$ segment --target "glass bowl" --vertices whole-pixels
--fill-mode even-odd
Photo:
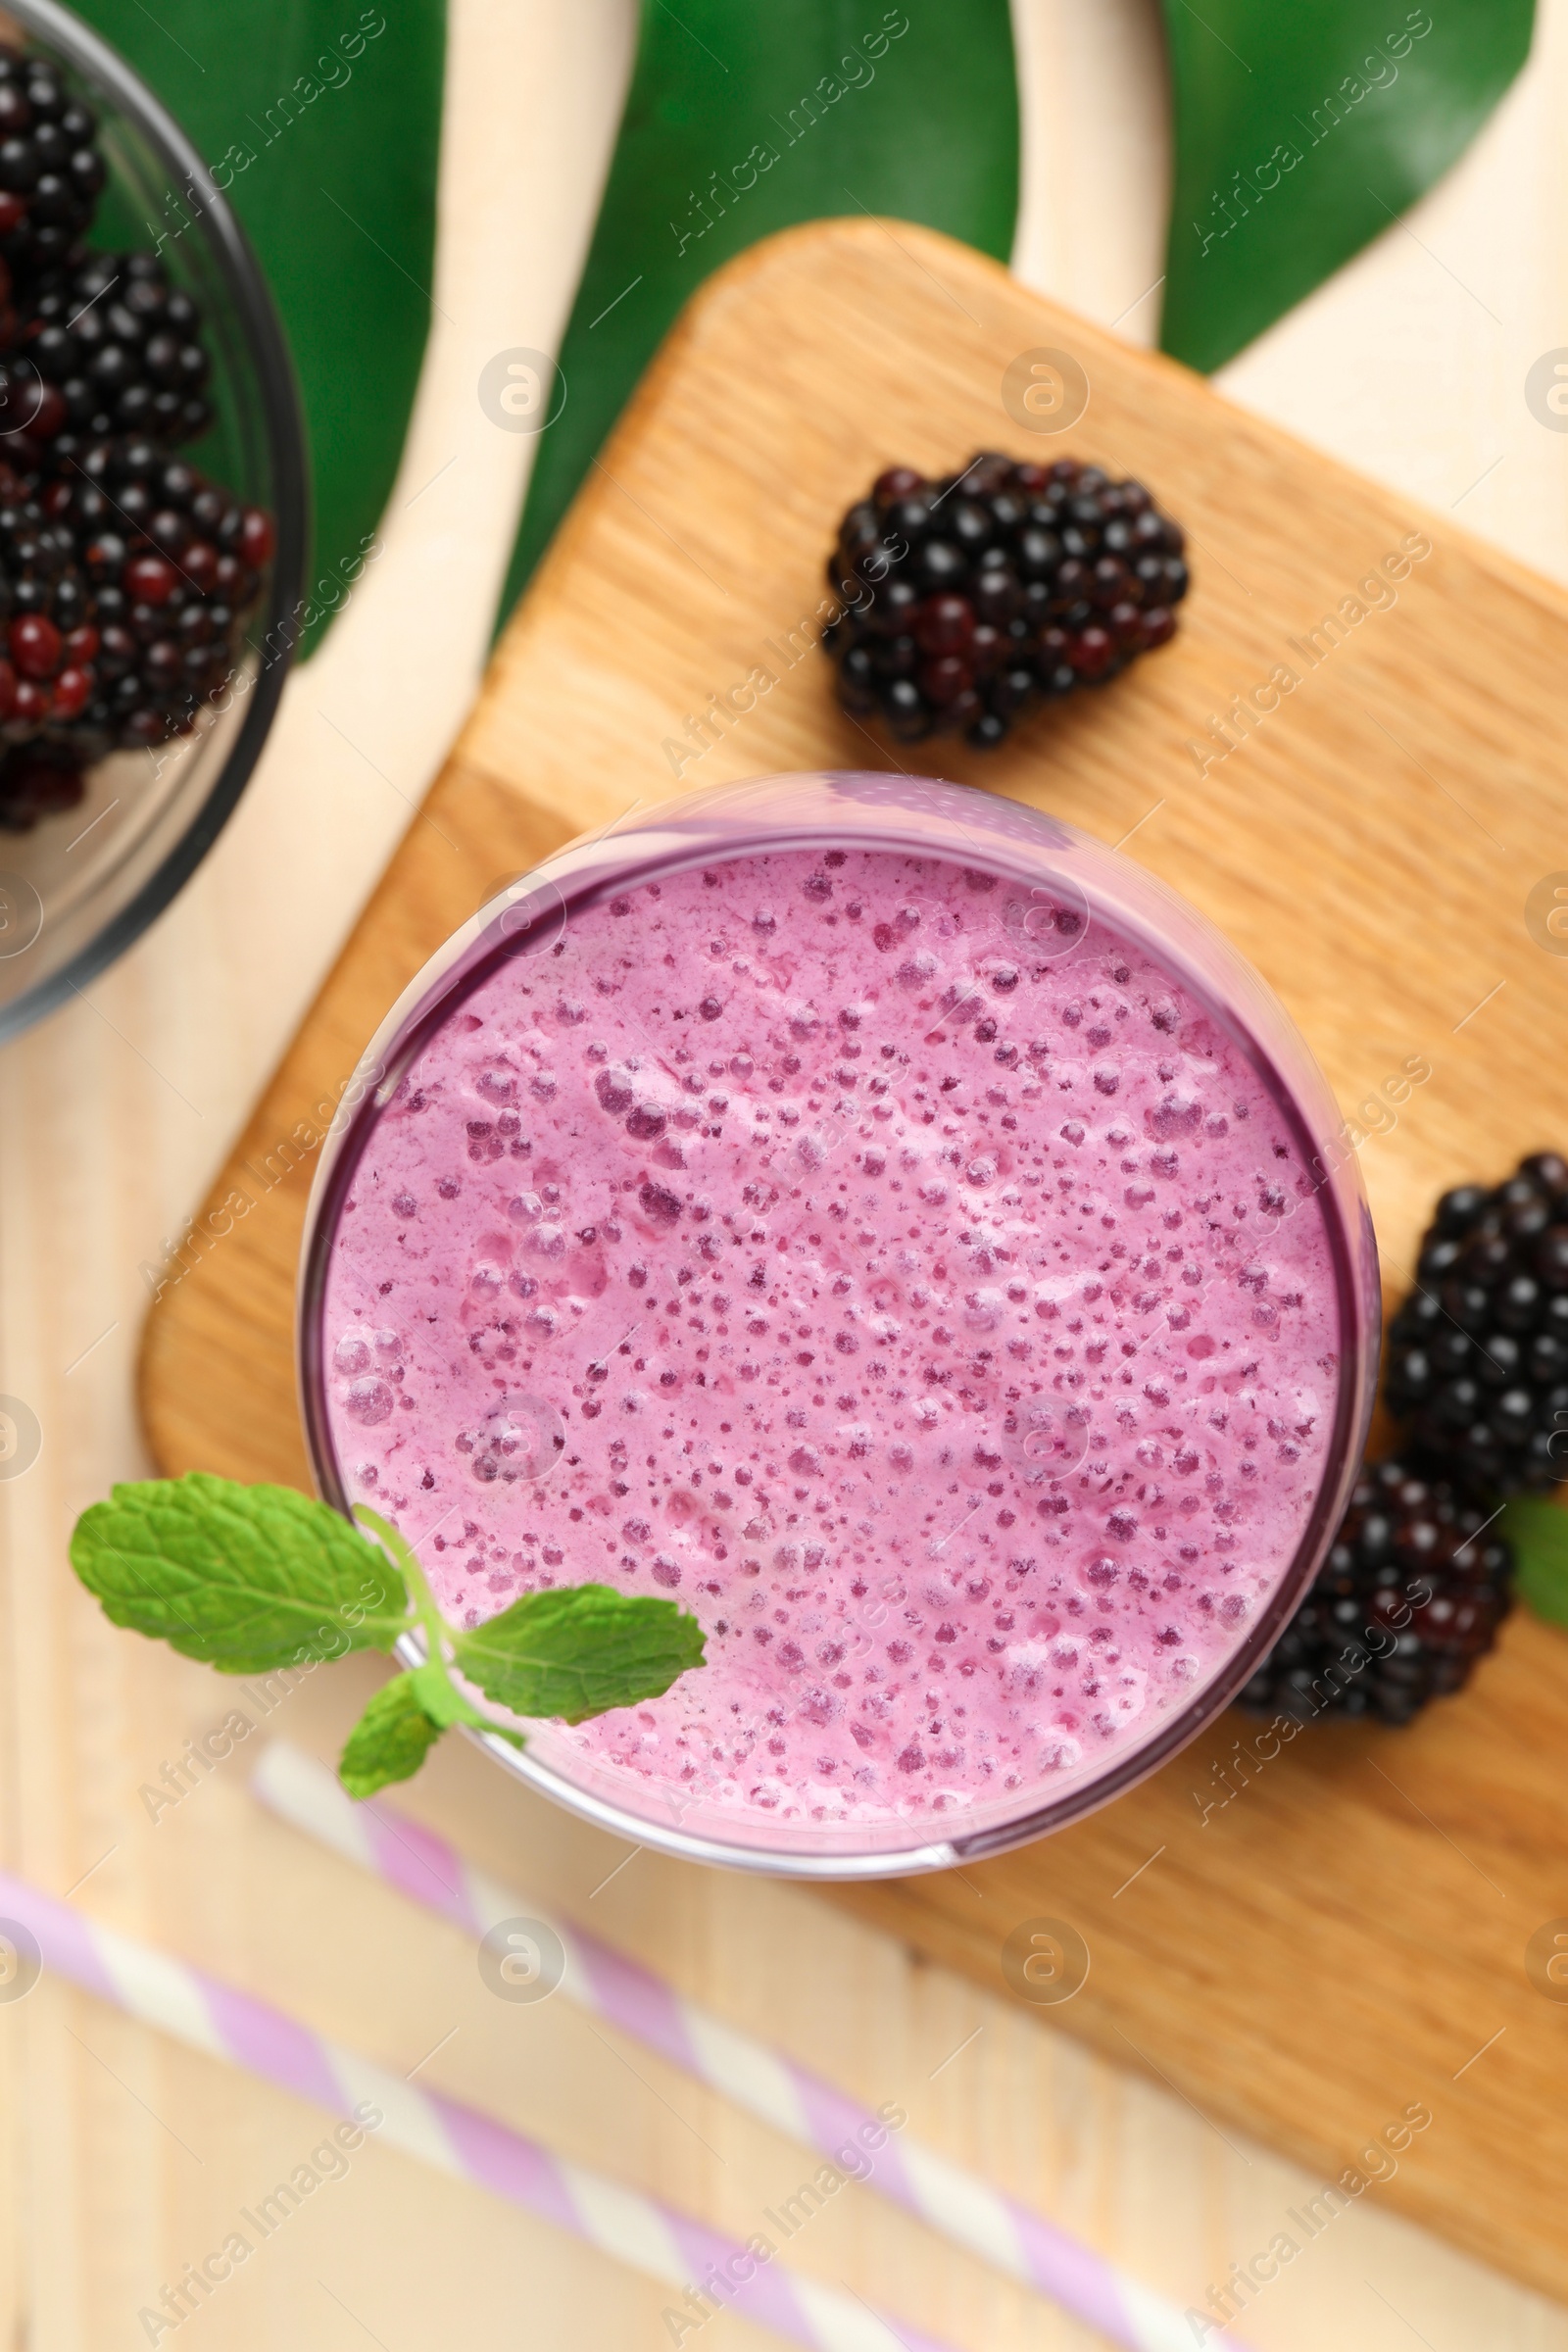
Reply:
[[[97,113],[108,177],[89,241],[105,249],[147,247],[166,231],[160,257],[173,281],[199,304],[213,370],[207,390],[215,420],[189,453],[198,468],[274,518],[276,547],[245,634],[245,655],[220,702],[209,708],[194,732],[152,751],[115,752],[87,771],[85,800],[70,811],[43,817],[28,832],[0,831],[0,1040],[21,1031],[68,999],[125,950],[161,912],[207,854],[250,777],[275,712],[298,629],[308,537],[306,442],[291,364],[268,288],[245,236],[196,150],[146,87],[110,47],[53,0],[7,0],[28,42]]]
[[[680,1588],[708,1630],[710,1663],[659,1702],[592,1726],[529,1725],[525,1750],[487,1739],[499,1766],[624,1838],[702,1861],[824,1880],[902,1875],[1005,1849],[1082,1817],[1164,1762],[1233,1698],[1273,1644],[1327,1551],[1362,1454],[1379,1347],[1376,1255],[1355,1161],[1310,1053],[1263,983],[1202,916],[1129,860],[1049,816],[975,789],[876,773],[768,779],[681,800],[568,847],[478,912],[425,965],[372,1039],[319,1161],[303,1250],[298,1361],[308,1444],[322,1495],[391,1511],[470,1624],[540,1582]]]

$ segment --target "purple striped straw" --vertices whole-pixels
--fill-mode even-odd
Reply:
[[[872,2112],[796,2061],[685,1998],[656,1974],[469,1865],[445,1838],[378,1801],[356,1803],[329,1770],[285,1741],[265,1749],[253,1780],[259,1795],[276,1813],[480,1940],[502,1923],[545,1925],[566,1953],[562,1993],[835,2164],[853,2144],[859,2172],[892,2200],[1004,2275],[1054,2301],[1130,2352],[1192,2352],[1192,2328],[1180,2308],[1020,2201],[903,2132],[893,2139]],[[1249,2352],[1242,2340],[1230,2335],[1231,2352]]]
[[[484,2113],[407,2081],[254,1997],[91,1919],[12,1875],[0,1873],[0,1945],[16,1946],[18,1929],[36,1940],[45,1974],[55,1973],[186,2044],[359,2123],[403,2151],[541,2217],[682,2295],[672,2312],[692,2328],[727,2305],[811,2352],[953,2352],[902,2319],[886,2318],[858,2296],[763,2259],[699,2221],[554,2153]]]

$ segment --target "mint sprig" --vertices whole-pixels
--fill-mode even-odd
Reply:
[[[120,1485],[79,1518],[70,1545],[73,1568],[112,1620],[226,1673],[266,1673],[369,1649],[390,1652],[405,1634],[423,1635],[425,1661],[382,1688],[351,1734],[338,1767],[349,1793],[362,1797],[416,1772],[442,1732],[459,1723],[524,1744],[522,1735],[474,1706],[454,1678],[455,1672],[514,1714],[576,1721],[662,1694],[681,1674],[705,1661],[699,1622],[672,1602],[585,1584],[527,1594],[477,1628],[460,1629],[444,1618],[408,1540],[382,1516],[361,1507],[364,1535],[325,1504],[287,1489],[190,1473],[180,1480]]]

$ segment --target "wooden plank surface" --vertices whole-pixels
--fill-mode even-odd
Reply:
[[[473,716],[169,1276],[144,1343],[142,1409],[161,1463],[304,1481],[287,1350],[295,1251],[317,1132],[368,1035],[407,977],[492,885],[573,833],[685,786],[808,765],[887,765],[888,755],[835,711],[822,661],[770,654],[812,608],[836,514],[891,458],[941,469],[982,444],[1055,455],[1002,409],[1002,375],[1020,351],[1069,348],[1088,371],[1092,398],[1067,446],[1149,481],[1193,530],[1196,584],[1178,642],[1102,695],[1039,716],[996,759],[939,746],[941,770],[1049,807],[1137,856],[1215,917],[1280,991],[1352,1117],[1414,1055],[1433,1076],[1396,1110],[1378,1110],[1362,1157],[1387,1269],[1397,1282],[1436,1191],[1568,1132],[1568,1078],[1543,1042],[1560,1034],[1566,967],[1526,930],[1526,893],[1564,859],[1556,755],[1568,716],[1562,593],[1218,401],[1203,385],[1056,311],[970,253],[905,225],[830,222],[770,242],[713,282],[671,339],[502,645]],[[1437,2120],[1387,2197],[1552,2293],[1568,2290],[1557,2183],[1568,2149],[1568,2068],[1557,2011],[1529,1987],[1521,1955],[1531,1932],[1568,1909],[1563,1799],[1552,1761],[1568,1740],[1568,1644],[1517,1621],[1479,1688],[1407,1734],[1302,1738],[1206,1824],[1195,1799],[1243,1727],[1229,1721],[1136,1794],[1061,1838],[972,1872],[849,1896],[860,1910],[1000,1990],[999,1946],[1021,1920],[1046,1913],[1080,1924],[1095,1956],[1088,1986],[1054,2021],[1327,2175],[1412,2100]],[[780,682],[676,781],[668,750],[688,720],[761,662]],[[1300,679],[1218,760],[1209,721],[1285,666]],[[1394,586],[1362,587],[1408,541],[1432,547]],[[1316,659],[1298,649],[1329,612],[1342,640]]]

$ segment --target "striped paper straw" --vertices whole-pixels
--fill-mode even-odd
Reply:
[[[998,2271],[1047,2296],[1131,2352],[1191,2352],[1193,2334],[1185,2313],[1042,2215],[905,2133],[895,2143],[871,2112],[792,2059],[688,2000],[657,1975],[471,1866],[443,1837],[379,1803],[355,1802],[330,1771],[286,1741],[274,1741],[264,1753],[253,1780],[258,1793],[277,1814],[480,1939],[498,1923],[525,1918],[551,1928],[567,1954],[560,1989],[578,2006],[606,2020],[762,2120],[836,2163],[849,2143],[884,2145],[861,2158],[883,2193]],[[1233,2352],[1248,2352],[1238,2337],[1229,2336]]]
[[[9,1874],[0,1873],[0,1917],[32,1933],[45,1967],[178,2040],[347,2118],[367,2102],[382,2113],[375,2136],[457,2179],[469,2181],[556,2225],[684,2296],[694,2284],[711,2307],[729,2306],[813,2352],[950,2352],[952,2348],[838,2288],[749,2255],[745,2247],[691,2217],[562,2157],[472,2107],[424,2089],[231,1985],[95,1921]],[[701,2312],[681,2307],[694,2329]]]

